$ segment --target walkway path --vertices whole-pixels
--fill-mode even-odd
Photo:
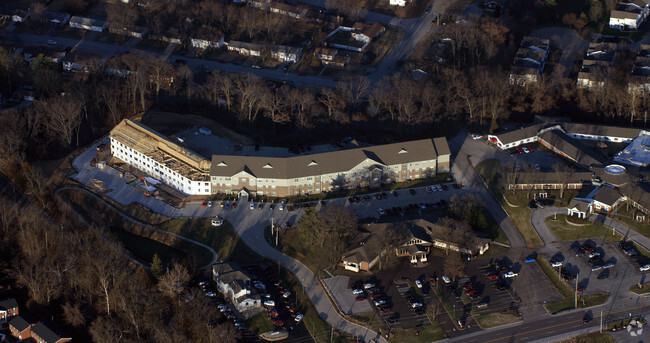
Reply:
[[[76,187],[63,187],[55,190],[55,195],[59,195],[60,192],[66,190],[74,190],[83,192],[93,197],[106,205],[118,214],[124,219],[153,231],[173,236],[174,237],[205,248],[212,254],[211,262],[199,268],[202,270],[210,268],[216,262],[218,257],[216,251],[209,246],[197,241],[180,235],[156,228],[148,224],[139,221],[125,214],[114,206],[92,192],[82,188]],[[149,268],[136,261],[134,262],[148,269]],[[71,206],[70,208],[80,216]]]

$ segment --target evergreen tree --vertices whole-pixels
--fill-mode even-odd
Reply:
[[[153,277],[156,281],[158,281],[163,272],[163,268],[162,261],[156,252],[153,256],[152,261],[150,268],[151,268],[150,271]]]

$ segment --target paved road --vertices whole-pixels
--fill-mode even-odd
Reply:
[[[486,187],[478,175],[471,162],[470,158],[476,161],[481,161],[485,159],[490,158],[496,153],[485,144],[471,139],[469,135],[463,133],[449,142],[452,153],[452,173],[454,178],[459,181],[472,193],[476,194],[499,225],[510,242],[511,247],[525,247],[525,241],[519,231],[506,214],[498,200],[494,196]]]

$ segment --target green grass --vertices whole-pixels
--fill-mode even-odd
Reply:
[[[432,290],[433,288],[434,292],[443,305],[444,308],[449,316],[452,318],[454,317],[454,310],[452,306],[448,301],[447,299],[442,293],[438,286],[433,286],[432,284]]]
[[[583,226],[575,226],[567,223],[567,215],[561,214],[563,215],[557,215],[557,220],[554,220],[552,216],[546,219],[546,224],[554,235],[559,239],[563,241],[575,240],[593,238],[598,238],[603,239],[608,242],[617,242],[623,239],[623,236],[617,233],[612,236],[612,230],[596,222],[589,222]]]
[[[446,334],[440,325],[436,320],[432,325],[425,326],[418,329],[416,337],[416,329],[406,330],[399,329],[395,329],[391,330],[392,337],[389,338],[389,342],[406,343],[411,343],[432,342],[441,340],[446,338]]]
[[[575,295],[574,290],[569,287],[567,283],[562,280],[555,269],[545,260],[538,257],[536,261],[538,265],[558,292],[564,299],[560,301],[544,304],[546,310],[552,314],[555,314],[562,311],[575,308]],[[595,293],[597,294],[583,295],[578,296],[578,308],[585,308],[602,304],[606,302],[609,296],[607,293]]]
[[[475,320],[482,329],[485,329],[499,326],[517,322],[521,320],[519,317],[517,317],[510,313],[498,312],[499,313],[481,314],[476,315],[472,313],[472,315]]]
[[[636,294],[645,294],[650,292],[650,283],[644,283],[641,288],[638,288],[637,285],[635,285],[629,288],[630,291]]]
[[[613,217],[613,219],[622,223],[631,228],[637,232],[649,238],[650,238],[650,224],[646,223],[642,223],[632,220],[634,214],[637,210],[632,207],[628,210],[625,204],[618,209]]]
[[[265,260],[262,257],[250,249],[240,238],[230,223],[225,220],[223,225],[218,227],[211,226],[211,218],[178,218],[170,220],[159,225],[158,228],[166,231],[175,233],[200,242],[213,248],[217,253],[219,260],[232,260],[237,262],[242,265],[259,263]]]
[[[135,235],[121,229],[113,227],[110,231],[122,244],[132,257],[147,266],[151,265],[154,254],[158,254],[165,266],[170,266],[175,262],[181,262],[187,259],[188,255],[184,252],[178,249],[141,236]],[[201,266],[207,264],[210,260],[210,254],[207,255],[208,259],[206,260],[197,261],[197,265]]]
[[[478,256],[477,259],[486,259],[491,258],[505,254],[508,250],[508,248],[496,245],[494,245],[494,244],[490,246],[490,249],[483,254]]]
[[[356,321],[361,325],[365,326],[376,332],[378,332],[380,328],[384,328],[383,327],[381,320],[377,315],[375,311],[367,312],[351,316],[352,319]]]
[[[250,329],[250,330],[259,335],[265,332],[272,331],[275,327],[271,322],[266,312],[267,311],[263,311],[248,319],[246,323]]]

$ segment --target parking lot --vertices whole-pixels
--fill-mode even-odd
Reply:
[[[553,170],[558,163],[562,163],[551,153],[545,148],[537,143],[530,143],[509,149],[506,151],[512,158],[513,162],[516,162],[518,167],[522,170],[525,170],[527,166],[534,168],[538,167],[541,172],[549,172]]]
[[[614,243],[604,243],[600,240],[593,240],[589,239],[571,242],[559,242],[556,253],[552,256],[543,256],[548,260],[560,260],[564,262],[561,268],[556,268],[566,280],[570,287],[575,289],[577,280],[577,286],[586,294],[605,292],[611,292],[616,280],[626,277],[638,278],[641,274],[636,257],[626,255],[623,250]],[[598,257],[590,258],[589,254],[598,253]],[[585,251],[584,247],[588,247]]]

